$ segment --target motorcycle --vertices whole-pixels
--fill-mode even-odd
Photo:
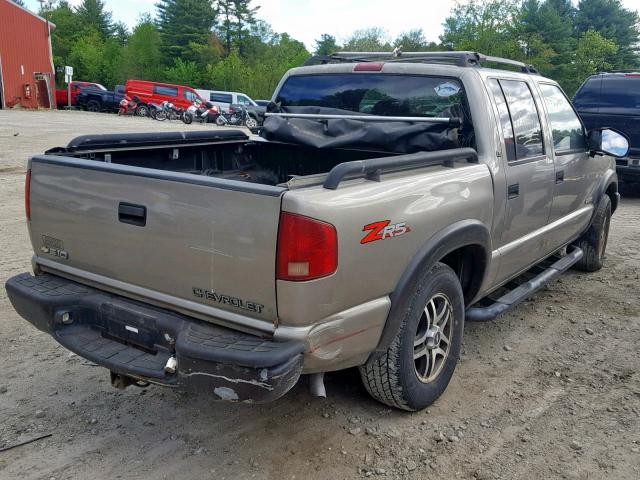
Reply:
[[[139,99],[136,95],[132,98],[126,96],[120,101],[119,106],[118,115],[135,115],[139,103]]]
[[[219,114],[218,107],[209,102],[201,102],[200,100],[196,99],[190,107],[188,107],[182,119],[184,123],[189,124],[195,120],[204,123],[215,122]]]
[[[149,116],[153,119],[161,121],[166,120],[166,114],[162,114],[160,119],[159,117],[158,119],[158,114],[162,112],[163,112],[163,108],[161,105],[153,103],[149,103],[148,105],[149,111]]]
[[[186,111],[184,109],[176,107],[173,103],[165,100],[160,105],[151,117],[159,121],[170,120],[184,120]]]
[[[242,106],[238,107],[234,107],[230,106],[228,112],[220,114],[216,119],[216,124],[219,126],[232,125],[237,126],[244,125],[251,129],[258,127],[258,122],[248,113],[247,109]]]

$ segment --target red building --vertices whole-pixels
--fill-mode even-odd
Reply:
[[[8,0],[0,0],[0,108],[10,108],[18,104],[27,108],[48,108],[55,107],[54,85],[55,81],[50,40],[50,30],[56,27],[53,24]]]

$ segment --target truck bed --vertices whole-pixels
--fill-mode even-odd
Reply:
[[[151,134],[102,135],[78,137],[70,142],[68,146],[49,150],[46,154],[99,161],[114,164],[149,169],[267,185],[283,185],[294,177],[308,176],[328,172],[339,163],[393,155],[374,151],[339,149],[324,150],[278,142],[268,142],[257,138],[251,139],[241,131],[225,130],[212,132],[174,132]]]

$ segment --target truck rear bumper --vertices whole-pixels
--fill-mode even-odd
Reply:
[[[53,336],[59,343],[75,353],[122,376],[166,386],[212,394],[222,400],[254,402],[267,402],[281,397],[295,385],[302,371],[304,346],[302,341],[289,341],[279,342],[217,326],[182,315],[108,293],[50,274],[34,276],[27,273],[10,278],[5,286],[12,305],[20,315],[39,329]]]

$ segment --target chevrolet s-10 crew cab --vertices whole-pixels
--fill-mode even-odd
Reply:
[[[611,216],[620,202],[614,160],[627,154],[628,139],[611,129],[587,132],[558,84],[537,74],[532,66],[470,52],[397,53],[390,55],[374,52],[316,57],[287,73],[277,87],[260,136],[249,137],[239,130],[214,130],[173,133],[84,136],[30,159],[26,179],[26,217],[34,252],[33,271],[11,278],[5,286],[16,312],[71,351],[109,369],[115,387],[150,383],[204,392],[222,400],[264,402],[285,395],[303,374],[310,374],[316,393],[321,393],[323,372],[359,367],[366,390],[382,403],[405,410],[420,410],[438,398],[450,381],[459,356],[465,321],[490,321],[569,268],[593,271],[602,267]],[[509,68],[484,68],[484,61]]]

